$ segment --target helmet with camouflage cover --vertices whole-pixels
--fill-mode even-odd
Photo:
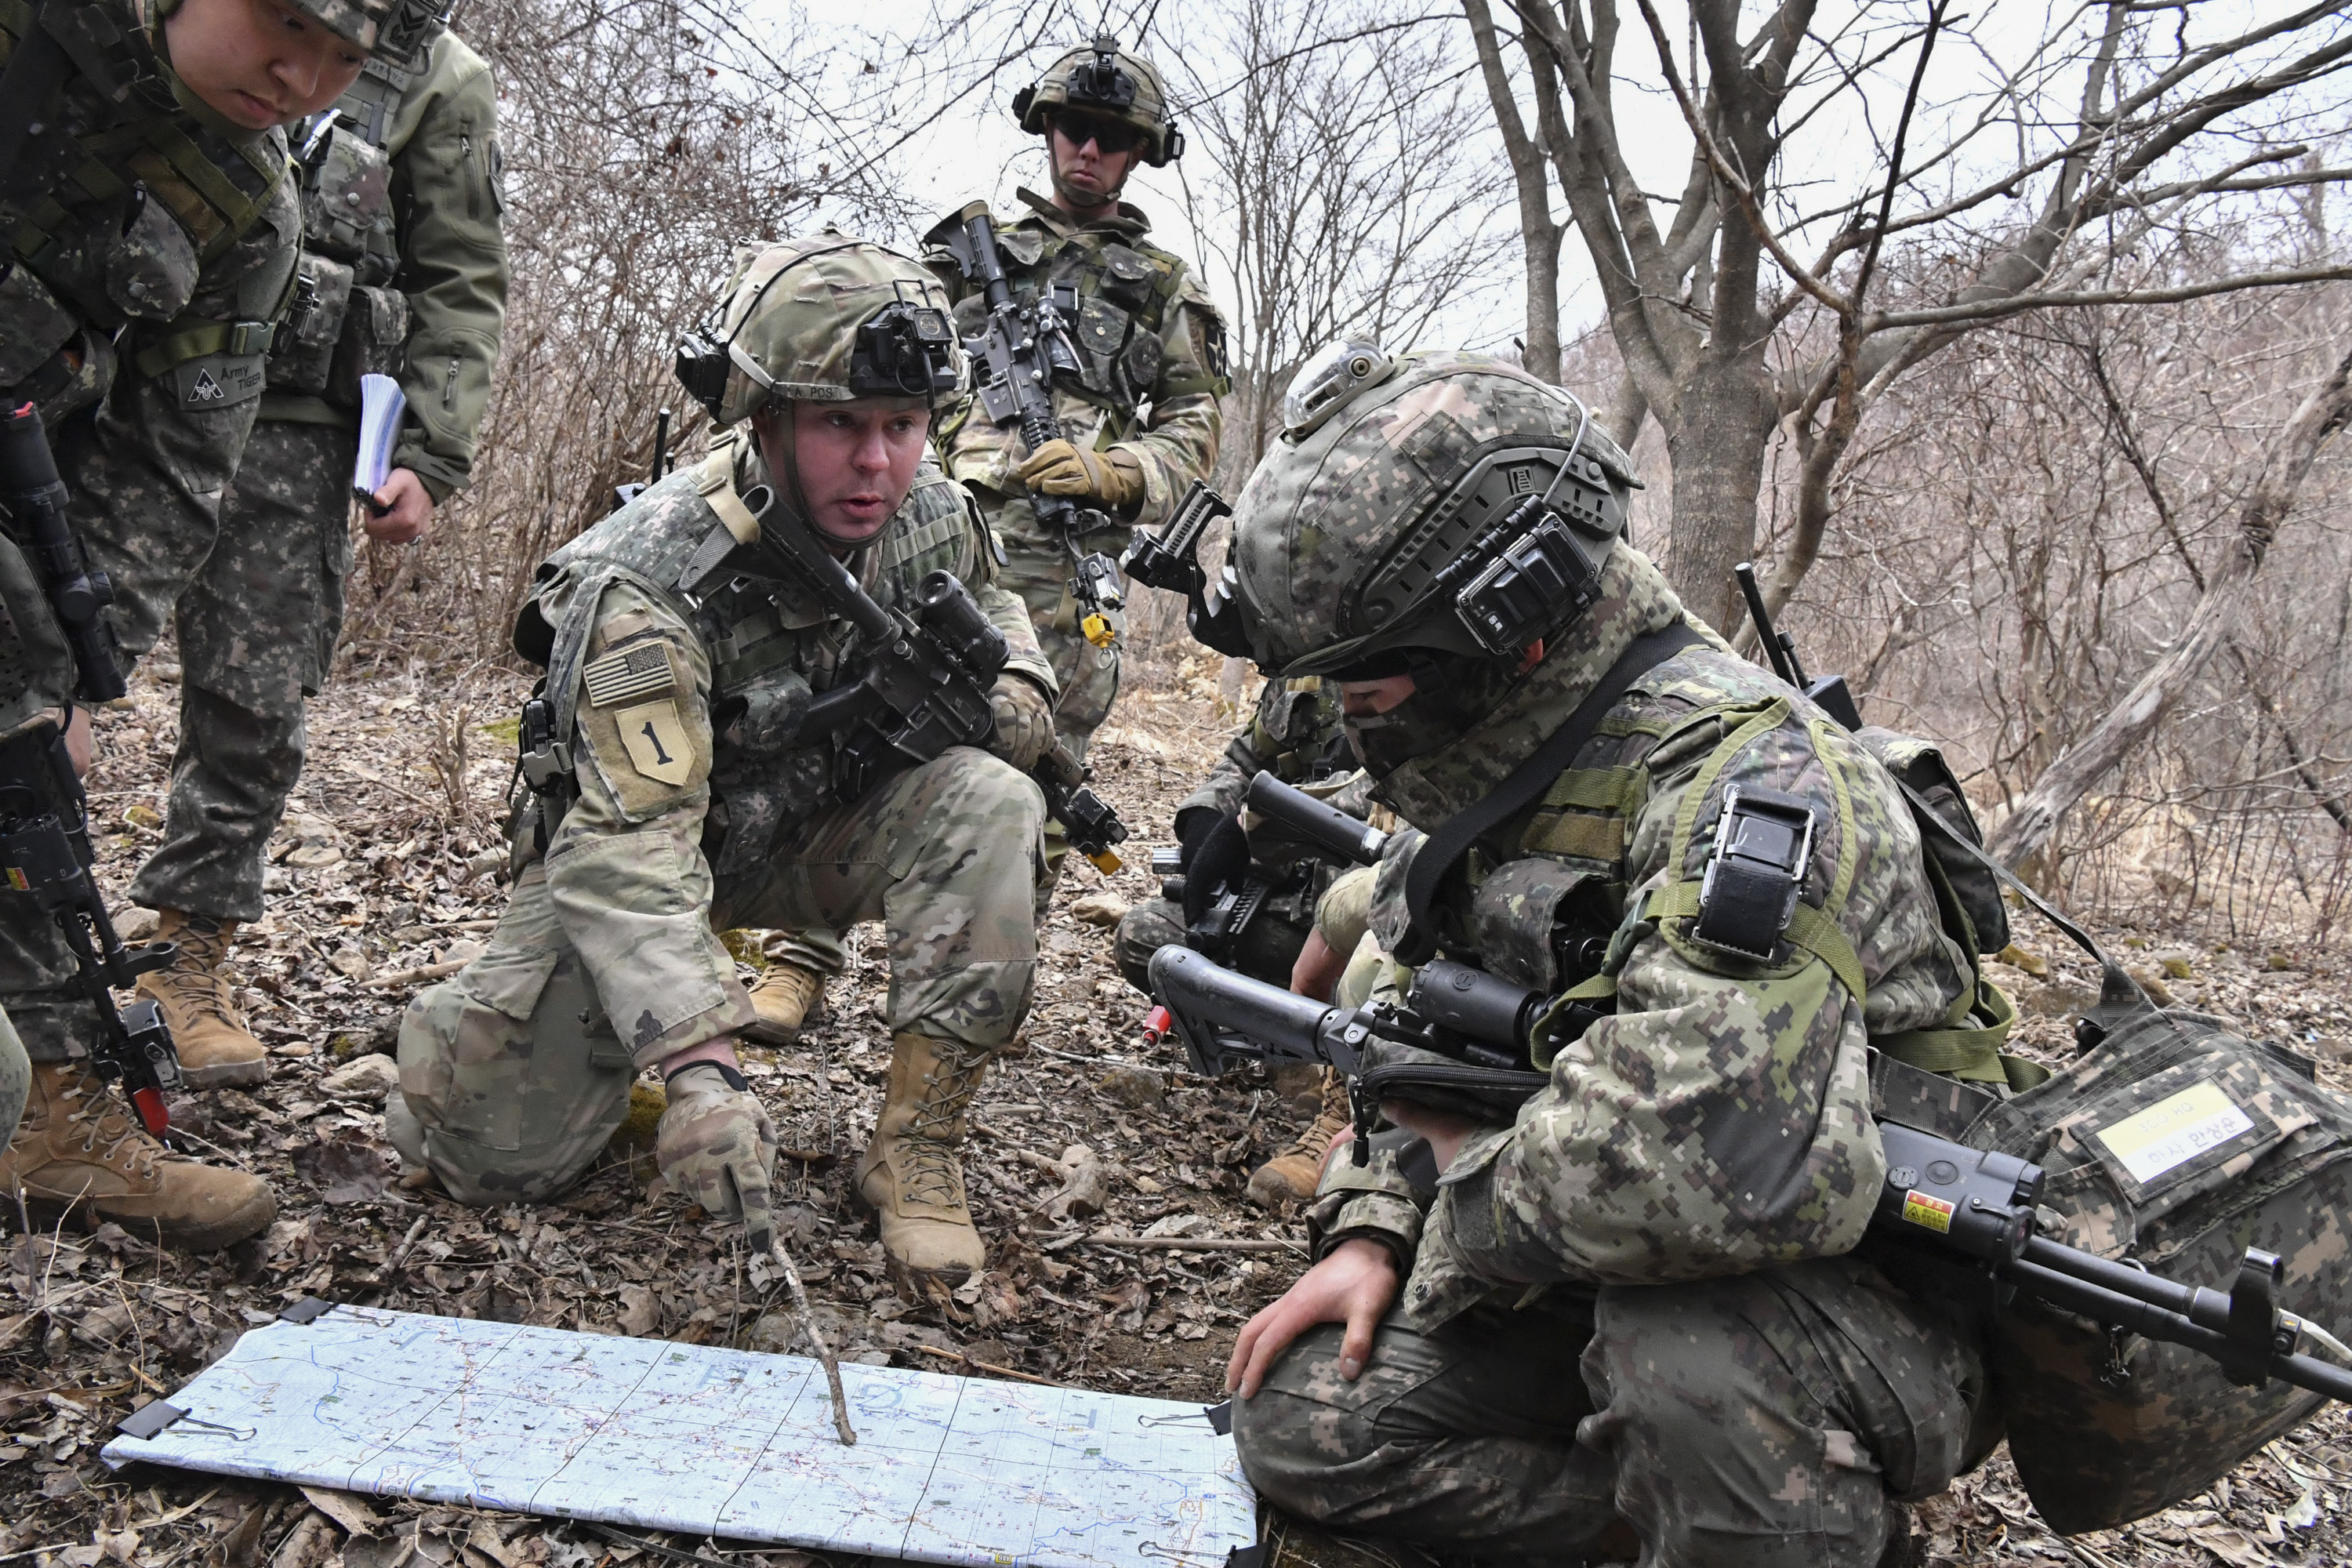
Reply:
[[[404,0],[289,0],[289,4],[360,50],[389,56],[394,40],[391,35],[404,30],[397,25],[403,20]]]
[[[948,312],[949,302],[934,273],[909,258],[866,241],[829,230],[820,236],[739,249],[718,323],[685,339],[677,354],[677,376],[721,426],[734,424],[767,403],[844,402],[870,397],[903,398],[935,406],[962,389],[967,363]]]
[[[1342,402],[1275,447],[1254,474],[1234,508],[1233,554],[1241,615],[1256,660],[1270,675],[1391,674],[1430,657],[1515,665],[1527,646],[1559,632],[1591,603],[1601,567],[1623,528],[1633,479],[1630,460],[1574,397],[1508,363],[1485,355],[1453,353],[1401,359],[1390,373],[1360,378]]]
[[[1089,45],[1064,54],[1035,82],[1016,93],[1011,107],[1024,132],[1041,136],[1048,134],[1055,111],[1065,107],[1127,123],[1140,134],[1142,161],[1154,167],[1162,167],[1181,157],[1185,141],[1170,110],[1165,83],[1157,69],[1139,54],[1122,48],[1114,36],[1102,32]]]

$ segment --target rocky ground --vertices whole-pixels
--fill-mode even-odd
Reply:
[[[276,1057],[265,1089],[184,1099],[174,1112],[190,1150],[264,1174],[278,1192],[282,1215],[266,1237],[212,1258],[162,1254],[112,1226],[24,1230],[11,1215],[0,1289],[0,1559],[89,1568],[100,1563],[528,1568],[667,1561],[651,1550],[547,1521],[235,1482],[141,1466],[111,1473],[95,1458],[118,1417],[194,1374],[246,1329],[305,1294],[420,1311],[764,1349],[786,1349],[782,1285],[741,1258],[739,1235],[673,1198],[648,1194],[652,1104],[642,1104],[603,1167],[560,1204],[473,1212],[399,1182],[379,1115],[398,1011],[419,985],[460,965],[490,927],[501,901],[499,824],[520,685],[482,669],[353,676],[313,709],[311,767],[272,855],[270,918],[240,940],[241,997]],[[845,1197],[850,1165],[872,1122],[888,1056],[877,931],[851,933],[851,971],[830,989],[830,1022],[746,1067],[784,1137],[780,1181],[791,1248],[845,1356],[1209,1402],[1236,1329],[1304,1266],[1295,1220],[1244,1204],[1247,1172],[1292,1140],[1312,1110],[1265,1080],[1200,1081],[1139,1037],[1142,1005],[1110,967],[1108,923],[1151,889],[1140,841],[1127,870],[1108,879],[1080,865],[1057,895],[1025,1047],[992,1072],[976,1104],[967,1169],[992,1267],[945,1303],[909,1305],[888,1290],[870,1225]],[[1969,1564],[2072,1560],[2094,1567],[2332,1563],[2352,1558],[2352,1426],[2333,1415],[2272,1447],[2206,1495],[2123,1531],[2061,1540],[2043,1529],[2003,1458],[1916,1510],[1930,1561]],[[2149,933],[2110,931],[2176,997],[2331,1058],[2352,1037],[2346,983],[2331,953],[2211,951]],[[1190,667],[1133,699],[1097,751],[1099,787],[1150,841],[1223,737],[1209,671]],[[177,700],[169,659],[150,661],[128,703],[103,715],[92,797],[110,886],[120,888],[157,836]],[[2036,932],[2001,976],[2030,1011],[2029,1037],[2054,1049],[2092,974]],[[680,1539],[652,1543],[735,1564],[805,1563],[803,1554]],[[1307,1546],[1296,1560],[1336,1562],[1328,1546]]]

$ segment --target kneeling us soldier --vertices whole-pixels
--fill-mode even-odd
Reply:
[[[1383,862],[1368,941],[1424,959],[1431,945],[1526,985],[1565,992],[1599,934],[1607,952],[1584,995],[1614,997],[1613,1012],[1558,1046],[1546,1087],[1499,1129],[1391,1100],[1387,1116],[1426,1142],[1436,1185],[1413,1144],[1330,1164],[1310,1221],[1318,1262],[1242,1331],[1230,1368],[1239,1458],[1261,1495],[1318,1521],[1487,1561],[1576,1561],[1637,1534],[1645,1563],[1874,1565],[1901,1525],[1895,1501],[1934,1494],[1993,1445],[1979,1351],[1963,1318],[1853,1258],[1885,1173],[1864,1060],[1874,1038],[1957,1025],[1977,995],[1972,958],[1943,925],[1914,822],[1884,769],[1807,701],[1690,619],[1655,567],[1621,537],[1631,468],[1570,396],[1492,359],[1411,359],[1262,465],[1238,504],[1234,557],[1258,662],[1275,674],[1332,679],[1375,792],[1405,823]],[[1447,822],[1516,793],[1499,783],[1536,758],[1521,805],[1487,823],[1433,889],[1412,875]]]
[[[264,357],[294,292],[300,222],[282,126],[321,110],[352,86],[393,11],[389,0],[47,0],[0,16],[0,396],[9,410],[37,407],[70,500],[68,519],[89,562],[111,579],[110,625],[122,668],[154,643],[173,602],[213,547],[221,495],[237,468],[262,392]],[[268,1187],[254,1176],[169,1159],[83,1066],[99,1026],[57,928],[37,910],[13,900],[0,913],[0,995],[34,1063],[26,1115],[0,1164],[0,1187],[41,1203],[81,1202],[99,1214],[197,1249],[229,1245],[268,1225],[276,1211]],[[72,748],[86,756],[89,697],[17,536],[0,545],[0,592],[9,627],[0,638],[0,734],[64,723]]]
[[[1150,219],[1119,195],[1138,164],[1163,167],[1180,156],[1182,143],[1160,73],[1146,58],[1106,36],[1065,54],[1012,101],[1023,132],[1045,139],[1052,174],[1050,196],[1020,190],[1021,213],[998,226],[1000,256],[1014,298],[1025,307],[1055,297],[1071,330],[1051,382],[1054,410],[1067,437],[1030,451],[1013,416],[999,424],[976,392],[944,412],[934,436],[949,474],[969,487],[1008,552],[1003,584],[1025,601],[1061,688],[1055,730],[1079,758],[1118,695],[1121,616],[1108,616],[1101,647],[1084,635],[1073,594],[1070,546],[1116,558],[1138,524],[1163,524],[1192,481],[1213,470],[1221,432],[1220,397],[1229,387],[1223,320],[1184,260],[1149,241]],[[832,931],[776,931],[762,941],[771,963],[753,990],[767,1037],[791,1037],[843,959]],[[956,323],[969,338],[987,318],[983,286],[942,248],[927,256],[957,302]],[[1066,497],[1104,520],[1103,529],[1067,542],[1037,516],[1031,492]],[[1066,847],[1056,826],[1048,825],[1048,857],[1055,873]]]
[[[354,87],[303,132],[300,171],[307,311],[273,359],[245,461],[221,508],[220,540],[174,608],[182,669],[179,733],[164,837],[131,884],[132,900],[161,912],[159,937],[178,948],[175,963],[140,981],[171,1026],[190,1089],[259,1084],[268,1059],[235,1004],[223,964],[236,926],[263,914],[263,851],[299,775],[306,748],[303,700],[323,687],[341,626],[361,375],[395,374],[408,404],[382,500],[389,509],[364,521],[370,536],[399,543],[422,536],[436,505],[467,481],[502,325],[507,275],[496,174],[496,90],[488,67],[425,0],[404,0],[387,36],[406,43],[380,48]]]
[[[929,409],[959,385],[962,356],[940,322],[937,284],[919,264],[866,242],[833,234],[744,253],[710,353],[680,363],[727,432],[706,462],[667,478],[542,563],[516,634],[519,649],[546,665],[551,742],[524,766],[547,781],[547,800],[518,792],[518,882],[490,947],[463,973],[417,997],[404,1018],[387,1127],[396,1146],[462,1201],[488,1205],[543,1199],[581,1175],[623,1118],[635,1072],[657,1068],[669,1089],[656,1152],[668,1183],[718,1215],[739,1215],[764,1247],[773,1131],[738,1069],[733,1041],[755,1016],[711,921],[836,928],[878,917],[890,932],[893,1055],[886,1100],[856,1177],[901,1279],[959,1281],[983,1261],[958,1163],[964,1111],[993,1052],[1013,1038],[1032,998],[1043,796],[1024,773],[1051,739],[1052,678],[1018,599],[994,585],[989,537],[963,492],[926,458]],[[1014,651],[999,686],[995,752],[959,746],[842,799],[832,738],[800,731],[810,703],[862,668],[858,632],[826,611],[771,541],[779,530],[806,530],[884,605],[906,604],[927,573],[961,577]],[[568,756],[570,777],[548,776],[543,764]]]

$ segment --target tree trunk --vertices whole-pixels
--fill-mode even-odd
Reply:
[[[2208,582],[2179,637],[2097,724],[2043,771],[1990,839],[1991,854],[2014,868],[2046,846],[2065,815],[2116,766],[2135,751],[2188,688],[2239,619],[2253,577],[2322,445],[2352,414],[2352,353],[2347,353],[2279,432],[2265,453],[2263,471],[2242,510],[2238,545]]]
[[[1762,365],[1754,355],[1726,361],[1704,353],[1682,387],[1675,417],[1666,423],[1674,486],[1673,517],[1664,571],[1685,606],[1725,633],[1737,630],[1743,609],[1731,568],[1752,554],[1764,453],[1777,414]]]

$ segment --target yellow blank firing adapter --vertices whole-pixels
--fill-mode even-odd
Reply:
[[[1080,623],[1083,634],[1088,642],[1097,647],[1108,647],[1115,641],[1117,634],[1106,616],[1097,612],[1087,615]]]
[[[1108,848],[1098,853],[1090,853],[1087,857],[1104,875],[1114,875],[1123,869],[1123,860],[1115,853]]]

